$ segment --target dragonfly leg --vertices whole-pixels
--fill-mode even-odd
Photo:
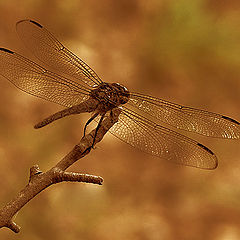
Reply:
[[[90,119],[89,118],[85,125],[84,128],[84,138],[85,136],[87,127],[99,114],[99,112],[95,113]]]
[[[111,109],[110,114],[111,121],[113,118],[113,111]]]
[[[95,132],[93,139],[92,148],[94,147],[95,141],[97,134],[98,131],[104,118],[105,114],[105,112],[101,117],[97,126]]]

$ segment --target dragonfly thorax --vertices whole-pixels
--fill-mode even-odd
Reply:
[[[109,84],[104,82],[100,84],[96,89],[92,90],[90,96],[95,99],[96,99],[101,103],[101,107],[103,111],[107,111],[113,109],[113,108],[126,103],[128,102],[130,94],[126,87],[123,86],[117,83],[115,83]]]

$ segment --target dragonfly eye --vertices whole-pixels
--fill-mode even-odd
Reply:
[[[111,85],[117,88],[117,89],[123,93],[125,92],[129,92],[127,88],[124,86],[118,83],[114,83]]]

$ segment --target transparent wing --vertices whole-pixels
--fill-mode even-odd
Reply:
[[[171,161],[179,164],[205,169],[215,169],[217,166],[217,159],[214,153],[206,147],[199,143],[193,140],[175,132],[169,129],[159,125],[145,118],[130,110],[123,107],[121,114],[120,114],[118,122],[114,124],[110,131],[113,135],[117,137],[123,141],[147,153],[154,155],[163,159]]]
[[[86,84],[91,87],[98,85],[102,82],[98,76],[90,67],[74,54],[60,43],[50,32],[38,23],[32,20],[23,20],[16,23],[17,32],[19,36],[25,44],[27,48],[29,48],[36,57],[43,62],[48,65],[75,78],[81,82]]]
[[[219,114],[213,113],[206,111],[188,107],[186,107],[156,98],[137,93],[131,93],[130,99],[128,104],[136,110],[142,111],[161,121],[177,128],[189,131],[194,132],[207,136],[223,138],[236,139],[240,139],[240,123],[235,120],[225,116]]]
[[[80,84],[49,71],[44,68],[20,55],[9,50],[8,49],[0,48],[0,74],[6,78],[15,85],[15,86],[24,91],[35,96],[51,101],[67,107],[70,107],[79,103],[87,99],[89,96],[90,89],[85,87]]]

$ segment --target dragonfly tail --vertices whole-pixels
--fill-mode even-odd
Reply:
[[[57,120],[70,115],[82,113],[87,112],[91,112],[95,110],[97,106],[97,102],[95,99],[94,101],[91,99],[74,106],[70,107],[55,113],[46,118],[35,125],[34,128],[37,129],[41,128]]]

